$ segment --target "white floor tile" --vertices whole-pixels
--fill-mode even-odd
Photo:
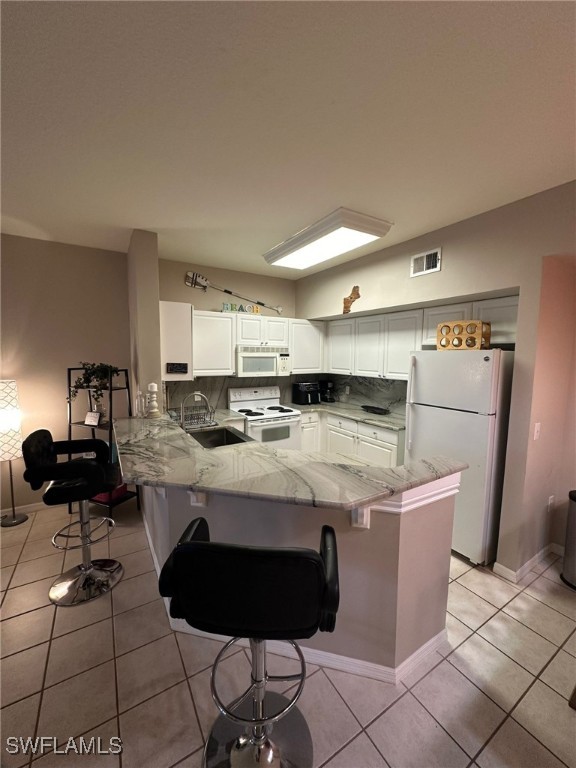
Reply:
[[[324,768],[350,768],[353,766],[357,768],[387,768],[388,765],[368,737],[363,732],[349,744],[340,752],[326,764]]]
[[[405,692],[406,688],[402,684],[396,685],[343,672],[325,668],[326,674],[362,725],[365,726],[372,720],[380,714]]]
[[[503,611],[559,647],[576,628],[575,622],[529,595],[522,593],[504,607]]]
[[[570,708],[565,699],[540,681],[536,682],[511,715],[529,731],[557,757],[571,768],[576,768],[576,753],[574,735],[576,731],[576,711]]]
[[[557,651],[557,647],[549,641],[537,634],[520,622],[500,611],[478,630],[478,634],[488,641],[534,675],[538,674]]]
[[[540,679],[568,700],[576,686],[576,658],[562,650],[560,650],[540,676]],[[575,735],[575,750],[576,748],[576,733]]]
[[[458,583],[472,591],[480,597],[498,608],[500,608],[519,594],[520,588],[494,575],[490,572],[481,568],[476,568],[467,572],[458,579]]]
[[[417,700],[411,693],[407,693],[369,727],[367,733],[392,768],[463,768],[469,764],[469,758],[466,754]]]
[[[563,768],[563,764],[521,726],[510,717],[476,759],[476,763],[482,768]]]
[[[497,608],[473,592],[467,589],[458,582],[452,582],[449,586],[447,608],[448,612],[472,629],[475,630],[484,623],[497,612]]]
[[[526,593],[534,598],[551,607],[560,613],[576,622],[576,591],[566,586],[558,584],[542,576],[526,588]]]
[[[413,694],[466,752],[473,757],[506,717],[506,713],[484,694],[461,673],[445,660],[412,689]]]
[[[507,712],[512,708],[534,680],[532,675],[478,635],[473,635],[460,646],[449,656],[448,660],[496,703]]]

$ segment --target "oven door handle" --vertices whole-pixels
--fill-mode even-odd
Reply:
[[[263,427],[270,426],[275,424],[282,425],[286,425],[297,424],[301,422],[301,416],[281,418],[263,419],[258,419],[251,421],[246,422],[250,426],[257,426],[259,425]]]

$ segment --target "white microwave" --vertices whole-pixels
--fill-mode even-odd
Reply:
[[[285,376],[290,375],[291,371],[289,349],[285,347],[240,346],[237,346],[236,363],[236,373],[238,377],[254,377],[277,376]]]

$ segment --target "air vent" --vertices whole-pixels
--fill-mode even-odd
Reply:
[[[410,278],[431,272],[436,272],[441,270],[441,249],[437,249],[412,256],[411,265]]]

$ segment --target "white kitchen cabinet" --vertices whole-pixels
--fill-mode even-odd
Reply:
[[[353,373],[354,367],[355,319],[347,319],[345,320],[339,320],[329,321],[327,329],[326,358],[326,372],[329,373],[349,375]]]
[[[235,315],[225,313],[194,310],[193,315],[193,370],[194,376],[214,376],[233,375],[235,371]]]
[[[358,457],[378,464],[386,468],[397,466],[397,450],[395,446],[377,441],[366,437],[358,436],[357,441],[357,453]]]
[[[357,451],[356,443],[357,439],[356,433],[340,429],[329,423],[327,424],[326,447],[328,453],[343,453],[352,455],[356,455]]]
[[[325,325],[322,321],[317,322],[300,319],[289,319],[290,331],[290,344],[289,342],[291,369],[293,374],[306,373],[323,373],[323,353],[324,347]]]
[[[385,324],[384,316],[376,315],[356,318],[355,353],[354,374],[359,376],[374,377],[382,377],[384,370],[384,346]]]
[[[236,317],[236,343],[240,345],[251,346],[258,346],[262,345],[287,347],[289,344],[289,319],[285,318],[246,314],[238,314]]]
[[[312,412],[302,414],[301,427],[301,450],[307,452],[317,452],[321,450],[320,417],[318,413]]]
[[[392,467],[397,465],[399,455],[403,456],[403,440],[397,431],[371,425],[331,414],[328,413],[326,427],[326,448],[328,452],[346,453],[375,463],[384,467]],[[401,447],[402,453],[398,453]]]
[[[437,328],[438,324],[450,321],[476,319],[473,315],[471,302],[423,308],[423,321],[422,346],[432,346],[436,349],[437,337]]]
[[[165,301],[160,301],[159,311],[160,323],[160,340],[162,381],[184,381],[193,379],[192,340],[192,305],[188,303]],[[177,364],[181,372],[177,373],[167,373],[167,364]]]
[[[491,323],[491,345],[507,343],[515,343],[516,337],[518,302],[519,296],[511,296],[484,300],[472,303],[472,318]]]
[[[385,324],[384,343],[384,375],[386,379],[407,380],[409,371],[410,353],[421,349],[422,327],[422,309],[387,314],[383,316]]]
[[[357,455],[368,460],[377,462],[386,467],[395,467],[398,463],[398,455],[403,456],[403,451],[399,454],[400,433],[385,428],[358,422],[358,446]]]

